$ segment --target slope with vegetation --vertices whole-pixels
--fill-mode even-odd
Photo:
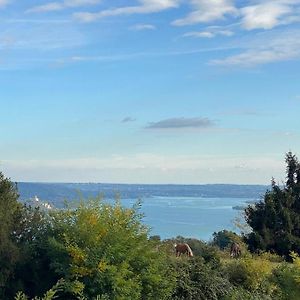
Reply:
[[[106,204],[99,198],[83,200],[76,206],[69,206],[59,210],[42,210],[38,207],[27,206],[19,203],[16,185],[0,173],[0,299],[98,299],[124,300],[171,299],[184,300],[203,299],[252,299],[300,299],[300,214],[300,165],[297,159],[292,153],[288,153],[286,158],[287,166],[287,180],[285,186],[279,186],[273,181],[272,188],[259,203],[250,206],[245,210],[246,221],[252,229],[251,233],[240,236],[232,232],[224,230],[213,234],[213,240],[209,243],[182,237],[161,241],[158,236],[149,237],[149,231],[142,223],[138,203],[130,209],[122,207],[117,200],[114,205]],[[193,248],[194,257],[175,257],[173,246],[175,242],[186,242]],[[242,249],[242,256],[237,259],[230,259],[229,249],[232,242],[239,243]]]

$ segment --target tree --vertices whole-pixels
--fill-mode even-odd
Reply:
[[[49,235],[46,247],[46,255],[50,261],[50,270],[55,273],[58,278],[63,278],[66,282],[66,290],[63,299],[73,299],[71,295],[82,295],[90,299],[99,296],[114,300],[130,299],[135,300],[144,299],[167,299],[173,289],[174,283],[166,255],[163,251],[158,250],[158,241],[148,239],[148,230],[141,222],[141,216],[138,212],[137,207],[130,209],[122,207],[118,201],[113,205],[106,204],[100,199],[94,199],[87,202],[83,202],[76,208],[55,211],[51,214],[52,224],[52,231]]]
[[[19,250],[16,241],[16,235],[15,235],[19,222],[21,215],[22,205],[18,201],[19,196],[17,191],[16,184],[13,183],[0,172],[0,264],[1,268],[0,277],[0,299],[3,294],[6,283],[9,278],[13,273],[15,267],[19,257]]]
[[[283,186],[279,186],[273,178],[271,190],[266,192],[264,199],[252,206],[250,205],[245,211],[246,221],[253,230],[246,238],[248,244],[251,251],[260,250],[264,250],[276,252],[280,255],[288,256],[291,250],[300,253],[300,165],[296,156],[289,151],[286,155],[286,182]]]
[[[241,237],[234,232],[226,230],[221,230],[223,231],[215,232],[213,234],[213,240],[211,244],[217,246],[221,249],[223,250],[230,247],[233,242],[241,243],[242,241]]]
[[[8,282],[6,288],[7,292],[7,296],[11,298],[17,291],[22,291],[32,298],[35,295],[41,295],[55,284],[59,278],[55,273],[50,270],[50,261],[47,255],[47,244],[52,225],[49,213],[42,210],[38,207],[33,207],[26,205],[22,205],[22,216],[17,230],[16,231],[16,239],[20,254],[19,255],[20,258],[15,268],[13,279]]]

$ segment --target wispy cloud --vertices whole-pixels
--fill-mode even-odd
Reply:
[[[266,114],[266,113],[259,111],[258,111],[254,109],[249,109],[245,108],[247,109],[237,109],[227,110],[220,112],[221,115],[225,115],[232,116],[236,115],[237,116],[265,116]]]
[[[242,25],[245,29],[249,30],[256,29],[271,29],[279,25],[282,25],[300,21],[299,14],[299,8],[300,0],[281,0],[273,1],[267,0],[255,5],[248,6],[241,8],[242,21]]]
[[[49,21],[36,20],[36,22],[24,22],[19,20],[11,26],[10,22],[7,22],[5,30],[0,38],[0,46],[4,43],[9,46],[12,51],[17,50],[43,50],[66,49],[81,46],[86,43],[84,36],[77,29],[73,24],[64,20]],[[36,52],[34,57],[31,57],[30,53],[26,53],[26,55],[21,56],[19,60],[24,60],[30,57],[36,59],[38,55]],[[46,57],[44,54],[44,60]]]
[[[300,59],[300,30],[292,30],[290,31],[285,31],[278,33],[266,34],[261,34],[259,35],[247,44],[242,45],[242,48],[246,47],[246,50],[238,54],[226,57],[222,59],[218,59],[210,61],[210,64],[227,66],[250,67],[254,67],[258,65],[290,60],[295,59]]]
[[[208,30],[204,31],[198,31],[188,32],[183,35],[183,37],[187,37],[202,38],[213,38],[217,36],[225,36],[229,37],[234,35],[234,32],[229,30]]]
[[[215,126],[215,123],[207,118],[172,118],[168,119],[165,119],[160,121],[154,122],[149,123],[145,128],[148,129],[201,129],[213,127]]]
[[[65,0],[62,2],[52,2],[37,6],[31,8],[26,11],[26,13],[39,13],[55,11],[59,11],[67,8],[82,7],[80,6],[94,5],[98,4],[102,1],[100,0]]]
[[[74,55],[74,56],[57,59],[55,63],[60,65],[72,63],[91,62],[95,62],[102,63],[114,61],[125,61],[137,59],[156,57],[184,56],[212,52],[216,52],[234,49],[240,48],[236,46],[228,46],[226,47],[220,47],[204,48],[188,50],[184,51],[185,50],[175,51],[177,50],[172,51],[152,52],[141,52],[123,53],[119,53],[107,55],[85,56],[78,56]]]
[[[16,19],[11,19],[3,20],[3,22],[10,24],[14,24],[23,23],[28,25],[29,24],[62,24],[71,23],[71,20],[69,19],[27,19],[20,18]]]
[[[156,28],[157,27],[151,24],[137,24],[132,26],[128,29],[136,31],[151,30],[155,30]]]
[[[202,0],[190,0],[194,10],[184,18],[175,20],[172,24],[176,26],[193,25],[191,24],[204,23],[214,21],[222,19],[227,15],[238,15],[238,9],[234,5],[232,0],[216,0],[212,1]]]
[[[126,6],[117,8],[109,9],[94,13],[88,12],[79,12],[74,14],[75,18],[82,22],[92,22],[106,17],[115,16],[127,15],[138,14],[142,14],[155,13],[169,9],[178,7],[180,0],[139,0],[140,5],[132,6]]]

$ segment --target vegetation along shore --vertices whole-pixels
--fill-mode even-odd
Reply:
[[[178,236],[174,238],[162,240],[159,236],[150,236],[149,228],[141,222],[140,203],[138,202],[131,208],[124,208],[117,199],[114,204],[104,203],[100,197],[82,198],[75,207],[72,201],[62,209],[48,209],[21,203],[16,185],[0,172],[0,299],[77,299],[118,300],[175,299],[179,300],[206,299],[250,299],[279,299],[296,300],[300,298],[300,164],[296,156],[289,152],[286,156],[286,183],[279,186],[273,178],[271,187],[260,202],[251,203],[244,210],[246,223],[250,230],[240,235],[226,230],[215,232],[210,242]],[[175,254],[174,244],[188,244],[193,252],[193,256]],[[230,257],[230,248],[233,243],[239,245],[241,254],[237,257]]]

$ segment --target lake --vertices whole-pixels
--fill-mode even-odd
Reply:
[[[211,239],[213,232],[225,229],[240,232],[233,222],[235,218],[241,216],[242,211],[233,209],[232,206],[247,206],[246,201],[253,201],[253,198],[213,198],[191,197],[152,197],[150,198],[143,198],[142,203],[141,211],[145,216],[143,222],[151,227],[150,235],[160,235],[162,239],[173,237],[180,235],[186,237],[191,237],[207,241]],[[131,207],[136,201],[136,199],[122,199],[121,202],[126,207]]]
[[[246,202],[261,198],[269,187],[267,186],[255,185],[229,185],[223,184],[201,185],[157,185],[123,184],[83,183],[25,183],[19,182],[18,187],[21,197],[21,201],[28,199],[32,199],[36,195],[42,200],[50,203],[57,208],[63,208],[64,200],[78,199],[78,191],[85,198],[98,196],[99,193],[104,195],[104,199],[113,199],[116,193],[120,195],[121,201],[125,207],[131,207],[138,199],[142,199],[142,205],[141,212],[145,215],[143,222],[151,227],[150,235],[159,235],[163,238],[175,237],[179,235],[201,239],[207,241],[212,237],[213,232],[225,229],[240,232],[234,225],[233,221],[237,216],[241,215],[242,211],[233,209],[234,206],[247,206]],[[111,202],[114,200],[105,200]]]

